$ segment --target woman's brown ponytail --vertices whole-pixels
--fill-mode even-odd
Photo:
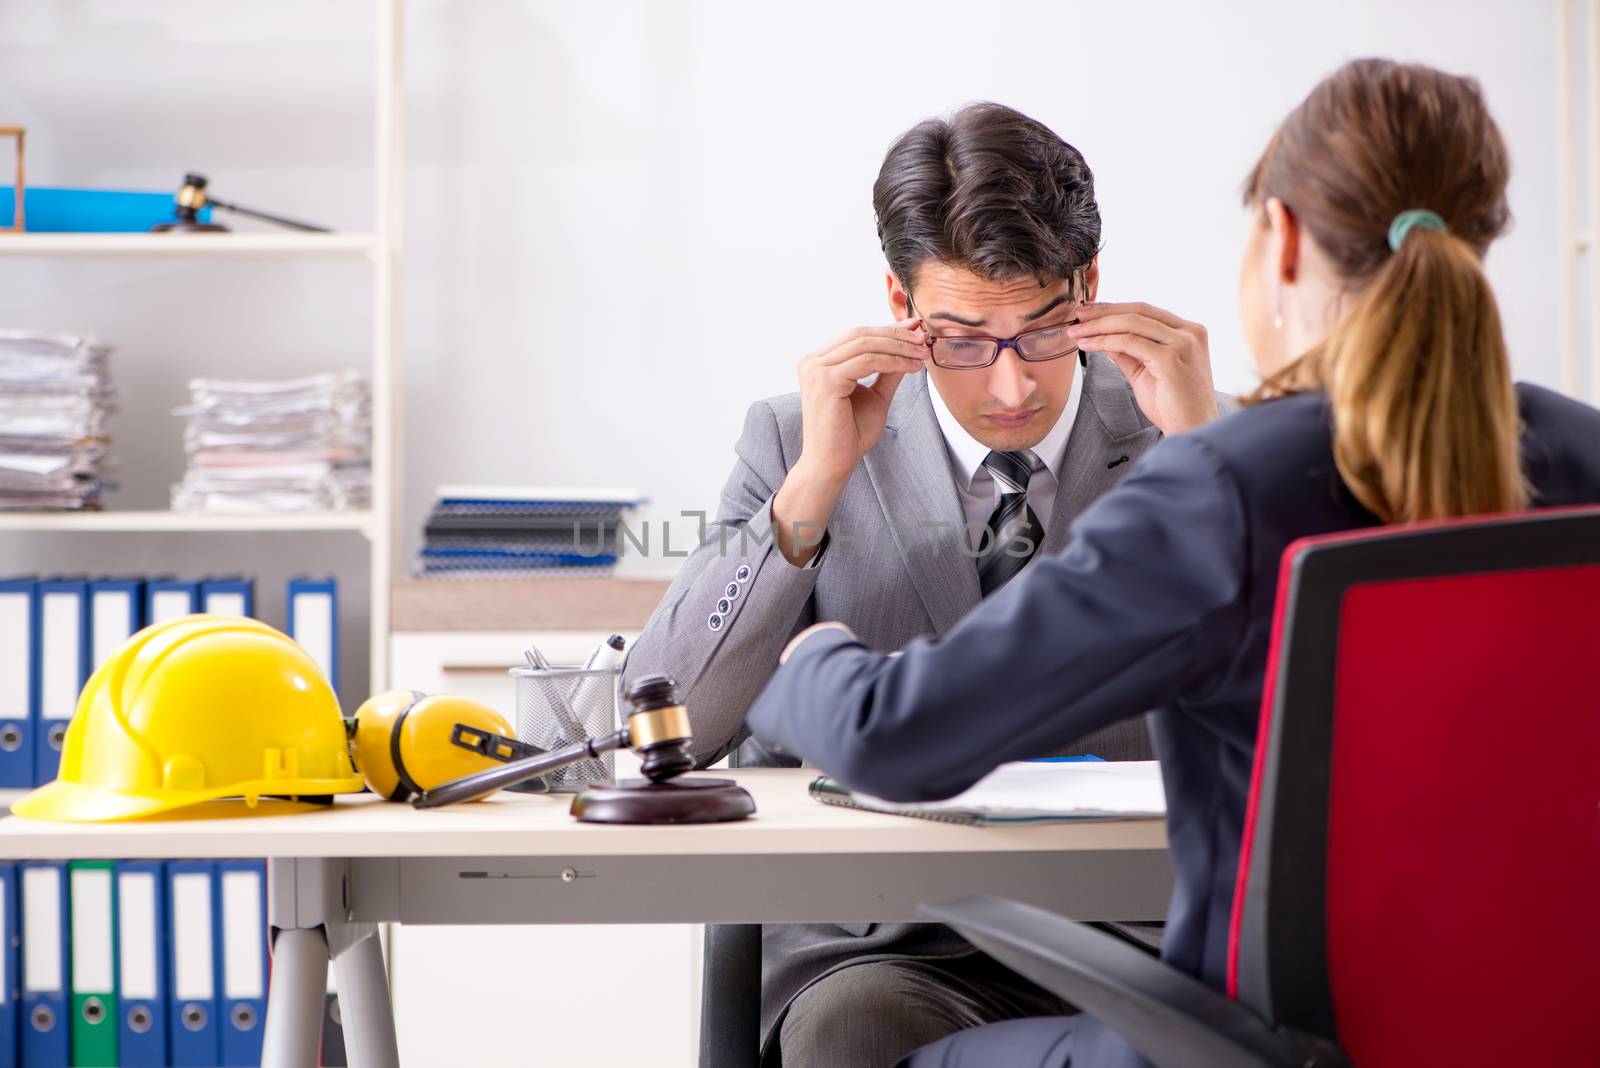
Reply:
[[[1519,420],[1498,309],[1481,264],[1482,253],[1507,224],[1507,151],[1474,82],[1423,67],[1366,59],[1347,65],[1317,87],[1285,122],[1247,183],[1246,201],[1253,205],[1277,196],[1326,252],[1348,285],[1347,305],[1323,343],[1264,384],[1258,398],[1311,389],[1325,390],[1332,404],[1337,469],[1358,500],[1384,522],[1403,522],[1515,510],[1528,503],[1518,452]],[[1444,228],[1416,226],[1390,246],[1390,229],[1397,216],[1420,210],[1437,216]]]

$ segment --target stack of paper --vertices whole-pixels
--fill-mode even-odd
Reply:
[[[810,785],[812,798],[827,804],[957,823],[991,825],[1106,819],[1156,818],[1165,815],[1165,797],[1158,761],[1100,762],[1065,762],[1043,761],[1002,764],[965,792],[946,800],[921,803],[894,803],[851,792],[834,780],[820,777]]]
[[[86,337],[21,331],[0,331],[0,510],[78,510],[99,508],[109,445],[105,419],[113,408],[114,394],[109,383],[107,361],[111,348]]]
[[[175,412],[187,419],[184,442],[189,464],[182,481],[172,488],[173,510],[188,512],[268,512],[358,509],[370,507],[371,386],[365,375],[342,371],[283,381],[225,381],[199,378],[190,382],[191,402]]]
[[[476,578],[538,577],[598,577],[612,574],[619,556],[619,535],[630,512],[642,502],[636,490],[600,488],[446,486],[439,489],[438,499],[427,522],[416,571],[425,577]]]

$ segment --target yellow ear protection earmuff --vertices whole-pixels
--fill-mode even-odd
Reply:
[[[390,801],[407,801],[436,786],[499,764],[540,754],[543,750],[516,740],[508,721],[494,709],[470,699],[448,695],[427,695],[415,690],[392,690],[373,696],[357,710],[352,736],[352,757],[370,789]]]

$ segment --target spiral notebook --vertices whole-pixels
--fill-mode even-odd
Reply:
[[[1165,799],[1158,761],[1055,763],[1018,762],[1002,765],[965,792],[946,800],[920,803],[895,803],[853,793],[830,777],[817,777],[809,787],[810,796],[821,803],[876,812],[971,825],[1010,825],[1073,821],[1159,818],[1165,815]]]

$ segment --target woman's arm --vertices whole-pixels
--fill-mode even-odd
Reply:
[[[801,638],[751,709],[748,721],[758,737],[825,770],[851,787],[886,799],[907,801],[952,797],[1003,761],[1041,756],[1113,721],[1144,713],[1212,679],[1231,660],[1247,621],[1244,597],[1249,554],[1247,521],[1238,487],[1216,453],[1200,439],[1187,436],[1163,441],[1124,482],[1079,517],[1063,553],[1039,560],[940,639],[915,641],[896,658],[873,653],[840,628],[820,629]]]

